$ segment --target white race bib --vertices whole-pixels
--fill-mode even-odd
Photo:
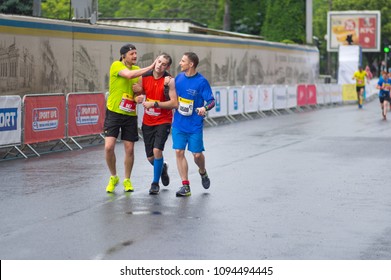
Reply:
[[[124,93],[122,97],[122,99],[119,106],[119,109],[126,112],[135,112],[136,110],[136,104],[134,100],[133,100],[129,94],[125,93]]]
[[[178,98],[179,104],[178,111],[181,115],[188,116],[192,115],[194,106],[194,100],[185,99],[185,98],[180,97]]]

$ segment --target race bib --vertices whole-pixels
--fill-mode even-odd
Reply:
[[[383,90],[388,91],[390,91],[391,85],[386,83],[384,83],[383,86]]]
[[[357,82],[359,84],[363,84],[363,81],[359,79]]]
[[[119,106],[119,109],[126,112],[135,112],[136,110],[136,104],[134,100],[133,100],[129,94],[125,93],[124,93],[122,97],[122,99]]]
[[[192,115],[193,111],[194,101],[192,100],[187,99],[180,97],[178,98],[179,104],[178,111],[181,115],[188,116]]]
[[[151,116],[159,116],[161,113],[161,108],[158,108],[152,107],[147,109],[146,108],[145,113]],[[152,102],[158,101],[159,100],[155,100],[147,99],[147,101]]]

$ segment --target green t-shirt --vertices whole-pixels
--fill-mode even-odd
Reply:
[[[119,75],[119,72],[127,68],[130,70],[136,70],[141,68],[134,65],[130,68],[126,67],[121,61],[116,61],[111,64],[110,70],[109,93],[107,100],[107,108],[111,111],[118,113],[127,115],[136,116],[137,114],[134,106],[136,105],[131,103],[134,99],[134,94],[132,89],[132,85],[136,83],[139,78],[128,79],[123,77]]]

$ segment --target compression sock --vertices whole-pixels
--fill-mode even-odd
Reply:
[[[164,163],[163,158],[157,159],[155,157],[153,165],[154,167],[154,175],[153,182],[154,182],[158,183],[160,179],[162,171],[163,163]]]

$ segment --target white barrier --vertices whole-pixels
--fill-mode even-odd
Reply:
[[[4,145],[8,145],[17,144],[21,143],[21,100],[20,96],[1,96],[0,99],[0,146]]]
[[[248,86],[244,86],[244,114],[250,118],[251,118],[249,114],[258,112],[259,103],[258,86],[252,85]]]
[[[219,117],[226,117],[227,119],[228,113],[228,88],[226,87],[212,87],[213,94],[215,98],[215,107],[211,109],[208,113],[208,117],[204,120],[209,121],[211,119]],[[213,124],[218,124],[216,123],[212,121]]]
[[[275,110],[279,110],[286,109],[287,107],[287,90],[286,86],[282,85],[277,85],[273,87],[273,109]]]
[[[22,137],[22,129],[21,96],[0,96],[0,148],[9,148],[4,158],[10,154],[13,149],[15,149],[26,158],[28,157],[16,146],[20,145]]]
[[[235,120],[235,118],[234,117],[239,115],[244,116],[244,96],[243,89],[242,85],[237,87],[228,87],[228,117],[231,119]]]
[[[297,108],[297,87],[295,86],[288,86],[286,87],[287,97],[287,109],[290,109]]]
[[[259,99],[259,103],[258,110],[262,112],[267,111],[272,111],[273,109],[273,87],[271,86],[260,86],[258,90]]]
[[[282,111],[292,112],[292,109],[301,110],[302,108],[321,105],[342,104],[343,99],[342,92],[342,85],[332,84],[318,84],[314,85],[298,85],[294,86],[278,85],[259,85],[220,87],[211,87],[216,100],[216,106],[208,112],[208,116],[204,120],[211,125],[217,125],[222,118],[232,122],[236,121],[238,116],[248,119],[252,119],[255,114],[262,116],[266,116],[265,112],[269,111],[276,115],[280,115]],[[23,126],[22,117],[26,117],[25,109],[19,96],[2,96],[0,99],[0,148],[12,149],[7,154],[14,148],[27,159],[27,157],[16,145],[27,145],[34,140],[25,141],[27,131]],[[376,94],[375,81],[371,81],[368,85],[367,90],[367,97]],[[142,105],[137,105],[138,121],[138,125],[141,129],[142,119],[144,109]],[[108,93],[105,93],[106,100]],[[32,114],[27,114],[30,118]],[[63,141],[64,145],[68,145]]]

